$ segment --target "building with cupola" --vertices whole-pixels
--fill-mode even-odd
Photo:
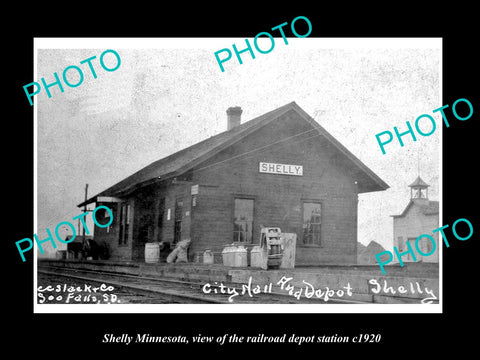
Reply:
[[[401,254],[409,250],[407,241],[415,253],[413,256],[410,252],[402,256],[402,262],[424,262],[439,263],[439,251],[438,232],[432,234],[432,230],[439,228],[439,202],[430,200],[428,194],[429,186],[419,175],[410,186],[410,201],[401,214],[397,215],[392,215],[393,219],[393,223],[394,245]],[[418,252],[415,246],[415,242],[418,237],[426,233],[435,239],[435,250],[431,255],[423,256]],[[428,254],[432,252],[434,246],[431,240],[427,237],[422,237],[418,243],[418,247],[421,253]]]

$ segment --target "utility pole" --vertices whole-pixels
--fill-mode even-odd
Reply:
[[[87,241],[86,242],[85,227],[84,225],[83,229],[82,234],[83,232],[83,246],[85,253],[85,258],[86,256],[86,252],[89,248],[89,245]],[[84,209],[84,213],[87,212],[87,205],[86,205],[88,190],[88,182],[85,187],[85,200]]]

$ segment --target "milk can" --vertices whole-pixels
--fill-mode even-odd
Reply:
[[[223,263],[224,266],[233,266],[233,252],[235,247],[232,245],[226,245],[222,251],[222,255]]]
[[[248,263],[247,262],[247,249],[242,245],[241,245],[234,248],[233,253],[233,265],[231,266],[238,267],[246,267]]]

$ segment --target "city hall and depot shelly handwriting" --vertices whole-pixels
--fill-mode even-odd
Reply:
[[[296,298],[298,301],[303,296],[308,299],[313,298],[323,299],[326,303],[330,298],[336,298],[353,297],[352,288],[349,282],[344,286],[338,289],[331,289],[327,287],[317,289],[309,282],[302,280],[303,286],[295,286],[291,284],[292,277],[283,276],[275,285],[279,291]],[[386,279],[380,282],[375,279],[370,279],[367,284],[371,285],[370,292],[377,295],[391,295],[404,296],[420,294],[424,296],[421,300],[421,304],[428,304],[438,299],[432,290],[425,286],[422,287],[419,282],[409,282],[403,285],[395,286],[389,286]],[[214,282],[213,284],[207,283],[203,285],[202,292],[206,294],[223,294],[230,295],[228,298],[229,302],[233,302],[235,297],[248,295],[250,297],[261,293],[268,294],[273,292],[273,283],[262,285],[253,285],[251,275],[247,283],[242,285],[240,291],[235,287],[227,286],[222,283]]]

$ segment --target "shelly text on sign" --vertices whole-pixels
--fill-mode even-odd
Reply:
[[[259,172],[262,173],[278,174],[285,175],[303,176],[303,165],[297,165],[281,164],[273,163],[259,162]]]

